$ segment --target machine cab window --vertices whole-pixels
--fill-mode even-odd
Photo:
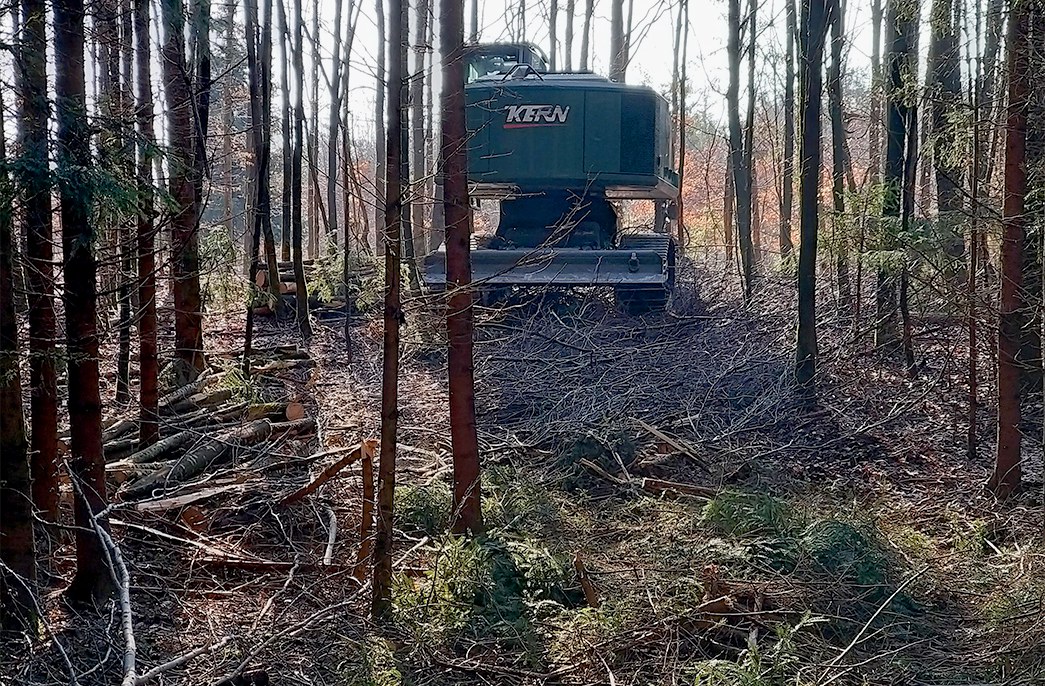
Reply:
[[[466,46],[466,84],[472,83],[483,77],[506,75],[515,67],[521,64],[529,65],[533,70],[543,73],[547,71],[547,62],[539,48],[529,44],[497,44],[491,45]]]

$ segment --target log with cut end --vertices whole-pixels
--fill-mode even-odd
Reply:
[[[161,413],[166,407],[173,405],[193,395],[202,391],[209,383],[222,375],[215,376],[211,374],[209,369],[203,371],[196,380],[168,393],[159,399],[158,406]]]
[[[209,408],[217,406],[231,399],[233,394],[232,388],[225,388],[209,392],[202,392],[194,394],[185,399],[166,406],[161,410],[161,414],[179,414],[205,408]]]
[[[292,421],[273,423],[271,429],[273,434],[285,434],[295,436],[310,434],[316,432],[316,423],[314,418],[301,418]]]
[[[191,442],[196,434],[191,431],[185,430],[160,440],[152,445],[128,456],[123,461],[129,463],[136,464],[156,462],[169,453],[172,453]]]
[[[208,438],[199,448],[183,456],[171,466],[156,471],[132,483],[123,493],[124,500],[152,495],[157,491],[163,491],[168,484],[175,485],[198,474],[214,463],[221,462],[232,455],[235,449],[255,445],[264,441],[271,435],[273,425],[267,420],[262,419],[229,431],[216,438]]]
[[[305,414],[304,406],[300,403],[294,402],[288,403],[266,403],[247,406],[244,412],[244,418],[249,421],[265,418],[275,422],[294,421],[304,418]]]

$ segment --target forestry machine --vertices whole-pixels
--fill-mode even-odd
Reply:
[[[588,72],[548,72],[542,52],[531,44],[472,45],[467,49],[465,85],[469,191],[474,205],[484,198],[500,200],[499,221],[495,234],[485,245],[473,246],[471,261],[473,282],[477,287],[612,286],[619,302],[628,310],[664,309],[674,286],[675,244],[667,231],[624,235],[613,200],[632,199],[671,201],[677,197],[678,176],[670,167],[667,101],[650,88],[613,82]],[[425,259],[425,281],[436,291],[446,287],[445,244]]]

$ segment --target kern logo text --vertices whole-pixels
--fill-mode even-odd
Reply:
[[[506,113],[505,128],[518,128],[565,124],[570,110],[570,106],[550,105],[510,105],[505,107]]]

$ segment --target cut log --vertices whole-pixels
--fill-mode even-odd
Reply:
[[[166,406],[161,410],[161,414],[180,414],[200,409],[214,407],[223,403],[231,399],[234,391],[228,387],[210,392],[202,392],[194,394],[185,399]]]
[[[294,421],[304,418],[305,413],[303,404],[294,402],[295,403],[267,403],[247,406],[244,413],[244,418],[249,421],[265,418],[275,422]]]
[[[110,441],[104,444],[103,449],[106,462],[117,461],[135,452],[138,443],[137,438],[124,438]]]
[[[354,450],[325,468],[310,482],[282,499],[279,503],[284,506],[297,502],[314,492],[343,469],[361,458],[372,460],[374,452],[379,442],[373,439],[368,439],[362,443]]]
[[[132,454],[125,458],[124,462],[135,464],[149,463],[159,461],[161,457],[173,452],[191,442],[196,434],[194,432],[185,430],[163,439],[144,449]]]
[[[316,430],[316,421],[312,418],[302,418],[297,420],[274,423],[270,426],[273,434],[284,434],[294,436],[299,436],[314,433]]]
[[[121,418],[103,431],[102,443],[108,443],[117,439],[132,431],[138,426],[137,421],[129,418]]]
[[[232,454],[235,449],[257,444],[267,439],[272,433],[272,424],[266,420],[259,420],[229,431],[217,438],[208,438],[201,447],[177,460],[172,466],[158,470],[129,485],[123,495],[124,499],[131,499],[144,496],[152,495],[157,491],[163,491],[168,484],[175,485],[198,474],[214,463],[221,462]]]
[[[218,377],[212,375],[209,369],[205,369],[196,380],[168,393],[160,399],[158,405],[161,413],[166,406],[172,405],[198,393],[212,381]]]

